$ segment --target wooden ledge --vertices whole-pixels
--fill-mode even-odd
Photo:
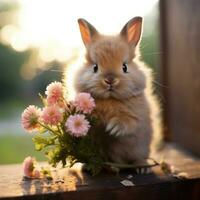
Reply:
[[[53,170],[53,180],[42,180],[38,179],[32,180],[24,179],[22,176],[22,165],[4,165],[0,166],[0,199],[46,199],[50,200],[57,199],[95,199],[133,199],[137,200],[165,199],[169,200],[174,199],[200,199],[200,159],[196,158],[181,150],[176,148],[172,145],[168,146],[156,156],[160,158],[164,156],[165,160],[174,165],[174,166],[178,171],[187,173],[188,179],[183,180],[170,176],[164,175],[158,166],[153,169],[154,173],[147,175],[135,175],[130,172],[132,171],[121,173],[117,175],[109,174],[103,174],[93,177],[87,174],[81,172],[79,167],[68,169]],[[126,187],[120,182],[124,180],[129,180],[135,185]]]

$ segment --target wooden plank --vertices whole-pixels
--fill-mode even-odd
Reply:
[[[166,141],[171,141],[171,136],[168,129],[169,119],[168,114],[169,116],[168,109],[169,105],[168,104],[168,72],[167,68],[168,64],[167,62],[168,60],[168,56],[167,49],[168,51],[167,44],[167,20],[167,12],[166,1],[164,0],[163,1],[159,1],[160,19],[160,52],[162,52],[160,56],[160,66],[158,70],[159,70],[160,79],[159,81],[161,82],[162,86],[160,89],[161,93],[163,97],[161,100],[161,103],[163,108],[162,112],[163,122],[163,139]]]
[[[173,141],[180,143],[184,147],[199,155],[200,155],[200,122],[199,124],[200,116],[200,43],[200,11],[199,13],[200,4],[199,0],[164,0],[160,1],[161,7],[161,22],[165,24],[162,27],[162,46],[164,53],[162,58],[163,62],[162,70],[163,74],[163,84],[168,87],[163,89],[166,100],[165,113],[165,121]]]
[[[104,173],[94,177],[82,172],[78,166],[71,169],[61,169],[52,171],[53,176],[53,180],[41,179],[30,180],[22,177],[22,165],[4,165],[0,166],[0,199],[57,199],[114,199],[141,199],[139,200],[148,199],[181,199],[200,199],[200,159],[192,157],[192,156],[172,146],[168,146],[159,154],[153,156],[157,159],[164,157],[170,163],[174,164],[176,170],[183,171],[188,173],[188,179],[182,180],[169,176],[163,174],[158,166],[153,169],[154,173],[147,175],[135,175],[130,171],[122,172],[117,175],[113,174]],[[121,184],[122,180],[127,179],[131,173],[133,177],[128,179],[133,182],[135,186],[126,187]]]

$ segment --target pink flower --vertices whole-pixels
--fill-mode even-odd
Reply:
[[[23,128],[30,132],[35,130],[36,129],[40,127],[39,123],[38,125],[38,120],[40,116],[41,112],[41,110],[36,107],[37,106],[31,105],[27,107],[22,114],[21,120]]]
[[[70,115],[67,120],[65,124],[66,129],[69,130],[71,135],[77,137],[85,136],[87,133],[90,127],[89,122],[86,120],[84,115],[78,114],[76,115]]]
[[[36,161],[35,160],[35,159],[29,156],[30,157],[26,157],[23,162],[23,168],[24,176],[30,178],[39,178],[40,176],[40,171],[34,168],[36,167],[34,165]]]
[[[45,107],[42,112],[41,116],[41,120],[45,123],[52,125],[56,125],[62,121],[63,117],[62,113],[59,107],[55,105],[52,106],[46,107]]]
[[[23,162],[23,168],[24,176],[31,178],[33,176],[34,164],[34,160],[35,162],[34,158],[33,158],[29,156],[30,157],[26,157]]]
[[[58,82],[55,81],[48,85],[45,93],[47,96],[47,103],[48,105],[52,105],[58,103],[63,97],[63,88],[62,83]]]
[[[87,113],[91,113],[95,106],[95,104],[94,100],[89,93],[79,93],[76,97],[74,103],[74,104],[79,111],[81,111],[86,114]]]

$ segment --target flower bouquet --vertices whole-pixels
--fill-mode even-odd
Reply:
[[[79,93],[73,101],[68,101],[64,94],[64,88],[61,82],[53,82],[46,88],[45,96],[39,95],[43,103],[44,107],[41,109],[33,105],[27,107],[22,114],[22,124],[25,130],[29,132],[35,132],[33,139],[36,151],[43,151],[47,157],[50,164],[55,167],[59,163],[61,162],[63,166],[72,166],[78,162],[85,163],[85,168],[94,175],[100,172],[103,166],[104,160],[100,149],[96,144],[91,130],[90,129],[94,122],[95,124],[95,119],[92,114],[93,110],[95,107],[95,102],[89,93]],[[33,163],[30,157],[27,162],[32,164],[26,164],[26,160],[24,166],[30,166],[33,170]]]

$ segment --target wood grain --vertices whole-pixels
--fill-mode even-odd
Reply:
[[[200,11],[200,0],[164,0],[160,1],[161,21],[161,36],[162,50],[164,53],[162,57],[162,66],[163,85],[168,86],[164,90],[164,95],[166,100],[165,107],[165,124],[168,129],[172,140],[175,141],[200,156],[200,81]]]
[[[113,174],[103,173],[97,176],[93,177],[81,171],[80,166],[70,169],[60,169],[52,171],[53,176],[53,180],[41,179],[36,179],[32,180],[23,178],[21,165],[5,165],[0,166],[0,199],[58,199],[136,199],[143,200],[148,198],[148,200],[155,199],[169,200],[178,199],[200,199],[200,159],[196,158],[185,152],[170,145],[166,147],[163,151],[153,156],[158,160],[164,157],[166,161],[174,165],[175,169],[182,172],[186,172],[189,178],[185,180],[181,180],[171,176],[163,174],[163,173],[158,166],[153,169],[154,173],[147,175],[134,175],[132,171],[128,171],[117,174]],[[128,179],[133,182],[135,186],[127,187],[123,186],[120,182],[125,179],[127,179],[130,174],[134,177]]]

